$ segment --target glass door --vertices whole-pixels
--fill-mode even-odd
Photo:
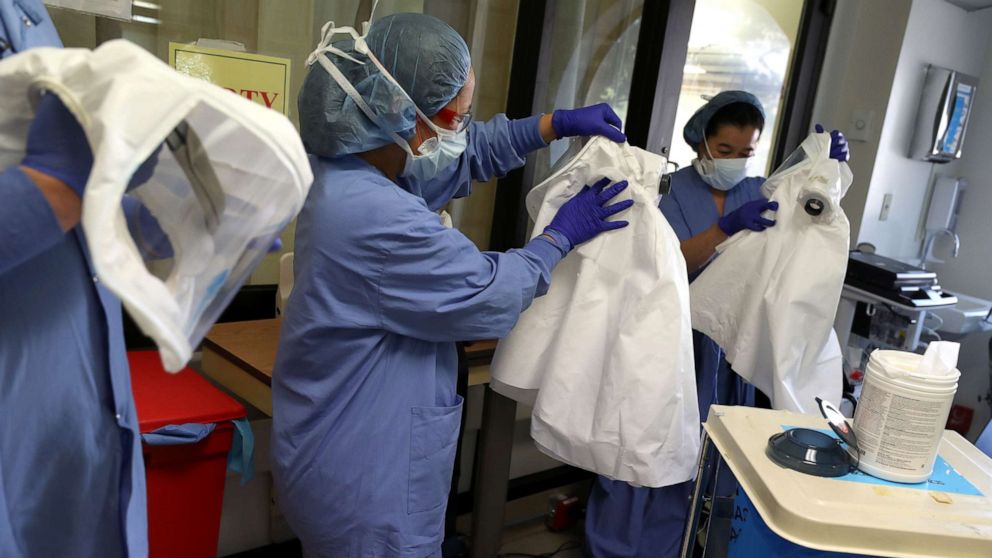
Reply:
[[[549,2],[545,16],[545,30],[542,39],[542,60],[533,105],[533,113],[549,113],[556,109],[580,107],[603,102],[609,103],[623,121],[626,117],[644,0],[563,0]],[[545,177],[556,160],[564,153],[568,145],[565,140],[551,143],[550,149],[537,151],[528,163],[536,183]]]
[[[792,0],[696,0],[681,90],[675,119],[670,159],[682,167],[688,165],[696,154],[682,139],[682,129],[692,114],[714,95],[724,90],[735,89],[751,92],[761,100],[766,112],[766,122],[755,157],[755,167],[766,173],[770,172],[770,157],[785,99],[785,92],[803,11],[803,2]]]

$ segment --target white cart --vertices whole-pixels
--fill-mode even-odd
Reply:
[[[705,426],[696,486],[692,496],[690,514],[683,545],[683,558],[691,557],[701,512],[710,478],[727,465],[737,478],[743,492],[772,534],[808,549],[871,556],[918,558],[992,557],[992,460],[955,432],[945,431],[939,452],[940,477],[936,471],[930,482],[922,485],[900,485],[859,474],[835,479],[810,476],[778,466],[765,453],[769,437],[789,426],[828,430],[826,420],[817,416],[742,407],[712,406]]]

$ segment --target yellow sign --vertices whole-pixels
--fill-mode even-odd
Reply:
[[[181,73],[210,82],[259,104],[288,115],[287,95],[289,90],[291,61],[287,59],[227,50],[199,47],[188,44],[169,42],[169,60],[172,67]]]

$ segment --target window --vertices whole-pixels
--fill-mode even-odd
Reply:
[[[687,166],[697,155],[681,138],[684,125],[695,111],[703,105],[709,97],[728,89],[746,90],[760,98],[766,113],[766,122],[755,156],[754,166],[766,175],[770,171],[769,162],[783,100],[783,96],[804,3],[792,0],[696,0],[681,93],[679,97],[670,159],[681,166]]]
[[[557,108],[575,108],[603,102],[609,103],[624,121],[627,111],[634,60],[636,54],[643,0],[582,0],[578,1],[559,1],[549,4],[551,26],[544,31],[549,34],[550,58],[542,72],[548,76],[546,82],[537,88],[534,112],[551,112]],[[553,163],[564,153],[568,146],[566,142],[554,142],[549,150],[543,150],[534,154],[535,184],[547,176]]]

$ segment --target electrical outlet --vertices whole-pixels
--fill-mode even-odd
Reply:
[[[888,218],[892,203],[893,199],[893,194],[888,193],[884,195],[883,200],[882,207],[879,216],[878,221],[886,221]]]

